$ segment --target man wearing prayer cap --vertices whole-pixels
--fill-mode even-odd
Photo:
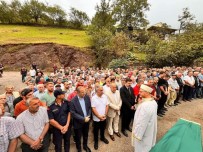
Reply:
[[[140,88],[140,93],[139,93],[142,98],[142,100],[137,109],[135,113],[133,125],[132,138],[132,144],[134,147],[134,151],[137,152],[149,152],[151,148],[155,145],[156,141],[157,127],[157,104],[155,100],[151,97],[151,92],[154,90],[146,85],[142,84]]]

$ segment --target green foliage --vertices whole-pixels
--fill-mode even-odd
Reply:
[[[128,67],[129,65],[129,61],[127,59],[123,58],[118,58],[120,59],[114,59],[109,63],[108,67],[113,69],[120,68],[124,68],[124,69]]]
[[[96,59],[96,63],[95,63],[98,67],[105,66],[111,61],[112,57],[112,52],[109,50],[111,38],[112,38],[112,34],[108,29],[104,28],[101,29],[97,31],[92,32],[91,38],[93,43],[94,49],[93,48],[93,52],[95,55]]]
[[[178,17],[178,21],[180,22],[179,34],[181,30],[186,30],[187,26],[191,23],[191,21],[195,20],[193,19],[196,17],[189,12],[189,8],[184,8],[183,11],[182,15]]]
[[[31,18],[32,19],[36,22],[34,23],[38,23],[39,19],[42,18],[43,14],[44,15],[46,7],[45,6],[42,2],[38,2],[38,0],[31,0],[27,6],[27,8],[28,6],[30,10],[29,14]]]
[[[131,26],[137,29],[141,27],[145,27],[148,23],[147,19],[145,17],[145,11],[149,10],[149,4],[147,0],[115,0],[114,3],[114,9],[113,11],[115,20],[118,22],[119,22],[121,28],[127,29],[130,25]]]
[[[193,30],[187,31],[184,33],[177,35],[173,37],[168,41],[164,41],[158,38],[160,37],[156,36],[152,36],[145,46],[141,48],[148,54],[147,57],[147,61],[146,61],[149,66],[161,67],[166,66],[170,66],[174,65],[178,66],[182,66],[184,65],[189,66],[193,64],[194,60],[198,58],[203,56],[203,41],[202,43],[203,35],[203,28],[202,24],[196,24],[196,29],[199,29],[197,30]],[[195,26],[193,26],[193,29],[195,29]]]
[[[138,61],[138,59],[137,55],[133,52],[127,52],[122,58],[118,58],[114,59],[109,63],[108,67],[111,68],[115,68],[113,69],[118,68],[128,68],[130,66],[135,66]]]
[[[128,53],[126,52],[132,51],[134,46],[134,44],[124,32],[119,32],[121,33],[116,33],[115,36],[113,36],[111,40],[110,49],[112,53],[113,56],[114,54],[114,58],[121,57],[126,54]]]
[[[85,25],[86,25],[88,24],[90,20],[88,16],[85,12],[80,11],[74,8],[69,9],[72,11],[69,13],[70,20],[69,21],[71,25],[69,25],[73,28],[79,29],[83,29]]]
[[[35,24],[40,25],[49,25],[54,26],[69,27],[77,29],[83,29],[89,22],[89,18],[85,12],[80,11],[73,8],[71,8],[71,11],[69,15],[70,20],[68,22],[66,12],[59,6],[57,5],[51,6],[39,1],[40,0],[33,0],[25,1],[21,4],[20,0],[12,0],[10,4],[5,2],[6,1],[0,1],[0,23],[9,24],[27,24],[31,25]]]
[[[94,31],[98,30],[102,28],[105,28],[112,32],[116,31],[115,30],[114,23],[115,25],[115,20],[113,20],[112,15],[112,8],[110,4],[110,1],[102,0],[101,1],[100,5],[97,5],[96,8],[96,13],[91,22],[91,25],[89,27],[89,33],[91,34],[92,31]]]
[[[1,22],[10,23],[12,22],[12,19],[9,17],[10,15],[11,10],[10,9],[6,2],[2,1],[0,1],[0,20]]]
[[[48,23],[52,25],[60,25],[58,26],[63,25],[66,23],[66,14],[65,12],[60,6],[57,5],[53,6],[47,7],[46,11],[48,12],[47,24]]]

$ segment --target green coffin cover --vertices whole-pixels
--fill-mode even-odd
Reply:
[[[151,152],[202,152],[202,145],[201,132],[201,128],[200,124],[186,120],[182,119],[179,119],[177,123],[165,134],[162,138],[150,151]]]

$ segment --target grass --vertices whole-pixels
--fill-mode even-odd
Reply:
[[[9,44],[28,43],[44,43],[51,42],[59,44],[63,44],[78,47],[87,47],[91,46],[90,38],[88,36],[85,31],[81,30],[76,30],[64,28],[41,27],[29,26],[9,25],[0,25],[0,44]]]

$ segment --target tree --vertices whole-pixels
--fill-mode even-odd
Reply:
[[[13,20],[11,21],[18,22],[20,21],[19,11],[20,13],[21,7],[22,7],[20,2],[18,1],[20,0],[12,0],[11,4],[9,5],[10,9],[10,18]]]
[[[133,43],[129,38],[124,32],[119,32],[121,33],[116,33],[115,36],[112,37],[110,45],[110,49],[114,58],[117,58],[125,56],[129,51],[133,50],[134,43],[133,45]]]
[[[88,16],[85,12],[80,11],[74,8],[71,8],[70,10],[71,12],[69,14],[69,19],[70,17],[69,21],[71,25],[72,28],[81,29],[83,29],[84,26],[88,24],[90,20]]]
[[[150,66],[154,67],[173,66],[173,65],[180,66],[191,66],[195,60],[201,57],[203,57],[203,41],[202,43],[203,35],[203,25],[201,24],[195,24],[197,25],[193,25],[193,30],[186,31],[183,33],[178,35],[174,35],[169,41],[165,41],[161,40],[158,36],[152,36],[145,46],[145,50],[147,54],[148,54],[146,59],[147,59],[146,63]]]
[[[112,34],[108,29],[104,28],[100,29],[98,31],[94,31],[91,36],[92,41],[93,45],[93,54],[94,54],[96,58],[96,62],[95,63],[97,67],[101,68],[103,66],[107,66],[108,64],[112,59],[112,53],[109,48],[110,47],[111,37],[112,39]]]
[[[115,23],[115,19],[114,21],[112,11],[112,6],[110,5],[110,1],[102,0],[101,1],[100,5],[97,5],[96,8],[96,13],[92,20],[91,25],[89,29],[89,31],[93,31],[103,28],[109,29],[107,30],[114,32],[115,30],[115,26],[114,28]]]
[[[145,11],[149,10],[149,5],[147,0],[115,0],[113,6],[114,4],[114,12],[113,10],[115,20],[121,25],[119,26],[125,29],[128,29],[128,27],[132,27],[137,29],[143,27],[145,27],[148,23],[147,19],[145,17]]]
[[[38,0],[31,0],[28,6],[29,6],[30,10],[30,13],[31,19],[32,17],[35,21],[35,23],[38,23],[38,20],[44,15],[45,9],[46,8],[44,4],[45,3],[38,2]]]
[[[47,10],[46,10],[50,19],[52,23],[50,24],[54,25],[56,24],[59,25],[63,25],[66,21],[66,14],[65,12],[60,6],[56,5],[54,6],[47,7]]]
[[[21,20],[22,23],[30,23],[30,22],[32,18],[30,15],[30,4],[27,2],[25,2],[22,6],[20,10],[19,11],[19,16]]]
[[[0,21],[3,23],[10,23],[11,22],[10,17],[10,10],[9,6],[6,2],[2,1],[0,1]]]
[[[194,20],[195,16],[190,13],[188,8],[183,8],[183,12],[181,16],[178,17],[178,21],[180,22],[179,33],[179,35],[181,30],[185,30],[188,24],[192,23],[190,22]]]

